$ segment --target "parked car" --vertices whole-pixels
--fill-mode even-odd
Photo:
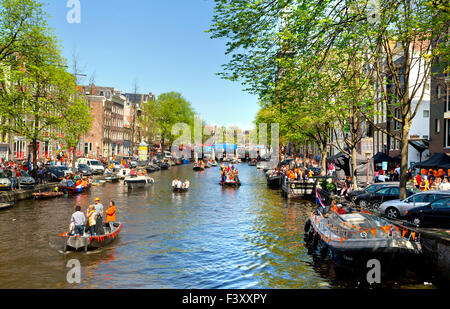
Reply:
[[[374,192],[370,192],[362,194],[356,197],[354,202],[362,207],[367,207],[369,206],[377,210],[381,204],[386,201],[398,199],[399,195],[399,187],[395,186],[389,186],[387,187],[383,187],[379,189]],[[408,197],[414,194],[413,190],[408,188],[407,190],[407,197]]]
[[[28,173],[22,170],[21,169],[20,174],[21,174],[19,178],[20,187],[25,189],[29,189],[34,188],[34,187],[36,184],[35,179],[31,177]]]
[[[48,166],[46,167],[47,173],[47,181],[52,182],[59,182],[64,179],[66,175],[66,171],[65,167],[61,166]]]
[[[84,176],[91,176],[93,175],[93,171],[88,165],[84,164],[78,164],[77,171],[78,172],[82,174]]]
[[[105,170],[104,166],[103,165],[100,161],[92,159],[81,158],[80,160],[79,158],[78,164],[85,164],[92,169],[93,173],[96,174],[103,174]]]
[[[424,206],[441,198],[450,197],[450,191],[425,191],[413,195],[406,199],[402,200],[395,200],[387,201],[381,204],[379,210],[381,215],[384,215],[391,218],[398,219],[405,216],[406,212],[416,207]]]
[[[450,228],[450,197],[439,199],[425,206],[414,208],[406,212],[405,219],[418,227],[446,228]]]
[[[4,191],[8,191],[12,189],[12,184],[11,180],[7,177],[5,173],[1,172],[0,173],[0,190]]]
[[[390,183],[378,183],[372,184],[361,190],[356,190],[349,192],[347,198],[351,200],[351,201],[355,201],[356,197],[362,194],[374,192],[381,188],[389,186],[399,186],[399,183],[397,182],[394,182]]]

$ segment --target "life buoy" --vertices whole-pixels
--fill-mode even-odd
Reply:
[[[292,184],[291,187],[291,189],[295,189],[296,185],[295,187],[295,184]]]

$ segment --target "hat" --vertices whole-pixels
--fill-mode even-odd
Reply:
[[[98,198],[95,198],[95,201],[100,201],[100,198],[96,197]]]

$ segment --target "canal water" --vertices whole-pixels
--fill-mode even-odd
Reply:
[[[191,165],[179,166],[151,174],[156,183],[149,188],[129,191],[120,183],[93,187],[88,194],[41,201],[19,201],[13,209],[0,212],[0,288],[217,288],[221,289],[246,288],[351,288],[365,286],[365,274],[361,275],[336,269],[332,263],[324,263],[308,254],[303,241],[303,225],[314,208],[314,203],[307,201],[288,201],[282,198],[279,191],[267,188],[263,171],[240,163],[238,167],[242,186],[238,189],[226,189],[219,185],[219,168],[214,167],[201,172],[194,172]],[[56,236],[67,230],[76,203],[85,209],[96,197],[100,198],[106,210],[110,200],[115,200],[117,211],[117,220],[124,224],[119,239],[108,247],[88,253],[61,253],[61,240]],[[426,288],[427,275],[407,271],[382,283],[381,287],[416,288]],[[78,259],[82,267],[81,284],[71,284],[67,282],[68,262],[73,259]],[[183,194],[171,193],[171,183],[174,177],[187,178],[192,182],[190,192]]]

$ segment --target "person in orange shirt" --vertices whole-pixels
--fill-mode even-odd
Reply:
[[[114,201],[110,201],[110,203],[109,207],[106,212],[106,219],[105,223],[109,223],[111,228],[113,227],[110,225],[116,221],[116,212],[115,203]]]

